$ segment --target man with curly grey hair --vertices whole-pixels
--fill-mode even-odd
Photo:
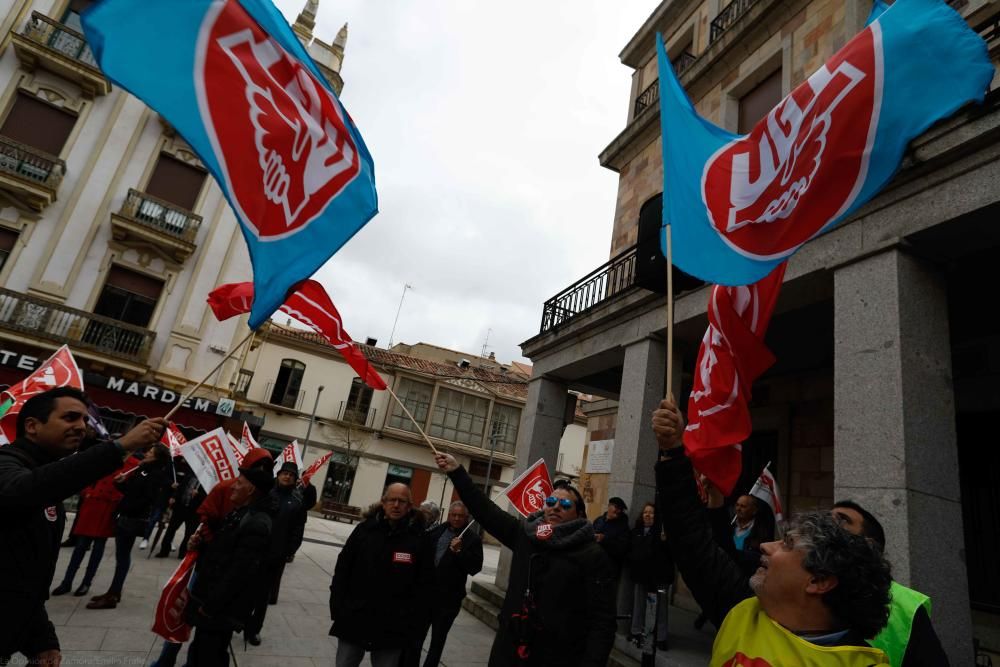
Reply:
[[[880,550],[867,539],[847,532],[827,511],[799,515],[782,541],[763,543],[760,566],[749,580],[731,558],[716,543],[697,492],[692,465],[680,445],[685,423],[673,400],[664,400],[653,414],[652,424],[662,455],[656,467],[658,510],[665,524],[672,555],[681,574],[709,619],[719,628],[713,648],[711,667],[831,665],[853,667],[890,664],[882,650],[870,647],[865,640],[874,636],[887,624],[891,570]],[[722,501],[717,491],[709,500],[710,507]]]

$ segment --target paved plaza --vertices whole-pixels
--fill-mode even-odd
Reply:
[[[148,551],[133,549],[133,564],[118,608],[111,610],[86,610],[90,596],[106,592],[114,567],[113,540],[109,540],[99,571],[89,594],[83,598],[70,595],[50,598],[47,606],[50,618],[56,626],[63,653],[63,665],[150,665],[158,655],[162,641],[150,631],[154,610],[161,589],[179,562],[174,555],[167,559],[147,558]],[[285,569],[279,603],[269,608],[260,647],[244,646],[241,635],[234,636],[233,646],[239,667],[332,667],[338,641],[329,635],[329,586],[339,549],[355,526],[311,516],[306,529],[306,539],[294,562]],[[495,631],[463,609],[450,633],[441,664],[447,667],[486,666]],[[705,665],[704,651],[708,637],[691,639],[691,630],[682,630],[677,638],[676,649],[657,662],[664,665]],[[475,580],[493,584],[500,548],[485,544],[484,569]],[[672,610],[671,625],[690,629],[691,616],[679,610]],[[72,550],[67,547],[61,550],[55,580],[60,581]],[[24,658],[18,655],[10,664],[23,666]],[[74,584],[79,585],[83,567]]]

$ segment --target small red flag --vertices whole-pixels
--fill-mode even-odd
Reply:
[[[741,444],[751,433],[752,429],[748,405],[753,382],[774,363],[775,358],[763,341],[782,284],[786,263],[782,263],[764,279],[748,286],[735,287],[713,286],[708,306],[709,325],[702,342],[697,361],[694,382],[688,405],[688,425],[684,434],[684,446],[695,468],[700,471],[727,496],[731,494],[740,476],[742,460]]]
[[[553,488],[544,459],[540,459],[514,480],[513,480],[504,493],[514,508],[525,517],[544,508],[544,501],[552,492]]]
[[[184,619],[184,612],[190,598],[190,592],[188,587],[198,555],[198,551],[190,550],[186,555],[168,581],[162,592],[156,608],[152,630],[156,634],[168,641],[176,643],[186,642],[190,636],[191,628]]]
[[[313,280],[304,280],[294,286],[279,309],[317,332],[339,351],[363,381],[373,389],[384,390],[387,385],[371,365],[362,352],[343,329],[341,317],[328,294],[321,284]],[[223,284],[210,293],[208,302],[217,318],[221,321],[250,310],[253,298],[252,283]]]
[[[181,450],[181,446],[187,442],[186,438],[174,423],[170,422],[167,429],[165,429],[160,442],[169,448],[172,457],[182,456]]]
[[[333,452],[329,452],[313,462],[301,475],[301,482],[302,486],[308,486],[313,475],[321,469],[333,456]]]

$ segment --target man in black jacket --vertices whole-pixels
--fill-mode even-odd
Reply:
[[[469,525],[468,508],[460,501],[455,501],[449,507],[447,521],[428,531],[426,538],[434,559],[434,578],[430,621],[431,641],[423,667],[436,667],[439,663],[449,631],[461,608],[462,601],[466,595],[466,578],[481,571],[483,563],[483,553],[482,542],[478,534],[472,529],[466,530]],[[426,636],[427,627],[419,639],[418,652]]]
[[[385,487],[380,505],[374,506],[351,534],[338,557],[330,588],[331,635],[338,637],[336,667],[356,667],[369,651],[373,667],[397,667],[404,649],[414,643],[428,614],[433,563],[432,555],[426,546],[422,516],[412,507],[410,489],[405,484],[395,483]]]
[[[235,507],[214,531],[212,539],[204,545],[197,561],[195,581],[185,613],[188,621],[196,630],[188,652],[187,667],[226,667],[229,663],[228,651],[233,632],[244,628],[250,616],[258,578],[263,577],[263,563],[269,551],[275,502],[268,493],[274,483],[272,458],[266,456],[240,469],[240,475],[230,488],[230,500]]]
[[[86,434],[87,396],[76,388],[64,387],[37,394],[23,404],[17,418],[17,437],[13,443],[0,449],[0,549],[0,645],[0,665],[16,653],[22,653],[37,664],[58,664],[61,659],[58,639],[44,607],[54,571],[65,518],[62,501],[118,469],[129,453],[158,441],[166,424],[162,419],[145,420],[117,441],[101,442],[71,456],[80,446]]]
[[[186,555],[187,543],[199,523],[196,511],[206,494],[197,477],[183,457],[176,457],[172,463],[175,467],[177,482],[168,502],[171,509],[170,519],[161,541],[159,551],[155,554],[155,558],[166,558],[173,550],[173,540],[179,528],[184,525],[183,535],[178,548],[178,558],[181,559]]]
[[[672,555],[683,578],[706,615],[719,629],[713,648],[712,664],[735,661],[743,654],[775,667],[832,662],[836,654],[837,664],[889,664],[883,652],[870,648],[865,640],[873,637],[887,624],[891,571],[880,550],[867,540],[844,530],[828,513],[816,512],[800,516],[781,542],[764,543],[760,565],[750,581],[715,541],[696,490],[693,468],[682,447],[684,420],[673,401],[667,398],[653,414],[652,427],[662,453],[656,468],[658,511],[664,522]]]
[[[306,517],[305,500],[306,489],[297,486],[298,476],[297,464],[293,462],[284,462],[275,479],[275,485],[270,494],[275,511],[271,536],[271,545],[263,565],[262,574],[255,583],[257,589],[252,611],[245,630],[247,641],[255,647],[261,644],[260,633],[263,627],[268,604],[276,604],[285,565],[301,544]]]
[[[609,499],[607,510],[603,515],[594,520],[593,525],[596,540],[616,568],[616,576],[621,570],[628,552],[630,543],[630,529],[626,512],[627,506],[623,499],[619,497],[613,497]]]

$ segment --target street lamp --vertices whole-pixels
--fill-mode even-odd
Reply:
[[[318,388],[317,393],[309,423],[305,440],[302,451],[302,458],[304,463],[307,449],[308,448],[312,429],[316,414],[318,405],[322,391],[324,390],[324,386],[320,385]]]

